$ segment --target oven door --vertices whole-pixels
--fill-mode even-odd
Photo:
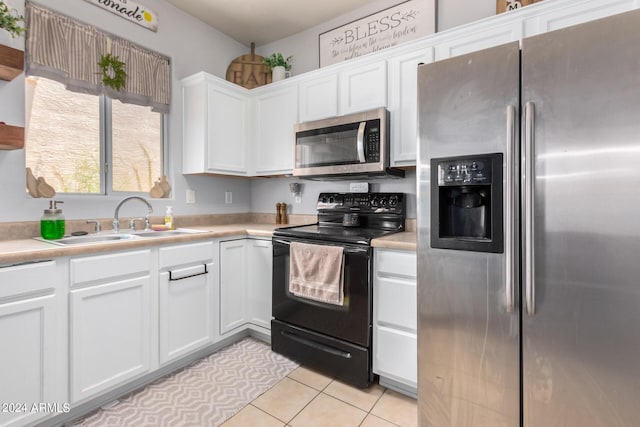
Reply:
[[[279,238],[273,237],[273,270],[272,313],[274,318],[285,323],[365,347],[370,346],[372,309],[371,286],[372,250],[370,246],[315,241],[290,238]],[[344,304],[340,306],[311,300],[289,293],[290,241],[298,241],[306,243],[340,246],[344,247]]]

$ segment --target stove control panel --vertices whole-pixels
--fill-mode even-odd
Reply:
[[[336,212],[343,211],[355,211],[377,213],[389,212],[404,211],[404,193],[321,193],[318,198],[317,209],[324,211],[332,211]]]

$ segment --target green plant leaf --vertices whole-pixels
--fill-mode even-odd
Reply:
[[[10,9],[8,5],[4,1],[0,0],[0,29],[6,30],[14,38],[23,34],[27,29],[23,26],[19,25],[19,23],[24,21],[24,17],[17,13],[16,9]]]
[[[125,70],[125,63],[119,60],[119,58],[108,53],[108,54],[102,56],[98,64],[100,68],[100,73],[102,77],[102,81],[105,86],[110,87],[119,92],[126,84],[127,74]]]

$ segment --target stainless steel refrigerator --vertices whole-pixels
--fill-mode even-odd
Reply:
[[[419,426],[442,427],[623,427],[640,426],[640,10],[544,34],[479,52],[418,67],[419,146],[418,151],[418,388]]]

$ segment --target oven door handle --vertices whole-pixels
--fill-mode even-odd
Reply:
[[[357,254],[368,253],[370,246],[365,246],[361,247],[341,244],[337,244],[333,246],[338,246],[343,247],[343,252],[350,254]],[[290,246],[292,241],[274,237],[272,241],[274,243],[278,243],[284,245]],[[309,244],[315,244],[321,246],[326,246],[328,245],[321,242],[314,243]]]
[[[293,333],[286,331],[281,331],[281,335],[299,343],[318,350],[346,359],[350,359],[353,357],[351,353],[329,346],[325,344],[310,340],[299,336]]]

